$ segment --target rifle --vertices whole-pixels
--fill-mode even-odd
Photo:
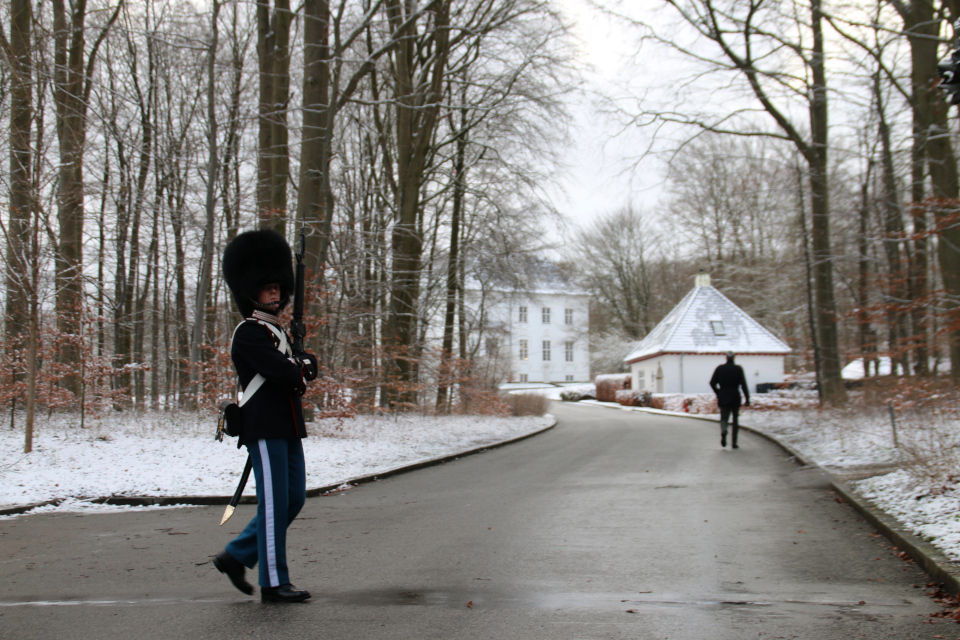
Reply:
[[[304,262],[305,250],[305,227],[302,221],[299,236],[298,249],[295,254],[296,261],[294,301],[290,330],[293,338],[292,350],[295,357],[304,353],[304,340],[306,333],[306,328],[303,322],[305,286],[305,266]]]

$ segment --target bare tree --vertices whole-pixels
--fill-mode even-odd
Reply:
[[[288,0],[274,0],[272,7],[270,0],[256,0],[258,30],[257,49],[258,53],[260,90],[259,125],[258,186],[257,207],[261,226],[270,227],[284,233],[287,213],[287,191],[290,173],[290,163],[288,141],[288,120],[290,73],[290,28],[294,16]]]
[[[650,314],[650,304],[653,286],[648,265],[652,258],[648,253],[657,243],[657,237],[647,216],[630,204],[612,212],[598,215],[587,228],[577,234],[574,246],[580,281],[584,289],[593,294],[601,308],[611,315],[622,332],[631,340],[640,340],[653,328],[653,319]]]
[[[638,19],[630,22],[642,29],[645,37],[684,55],[702,68],[725,73],[741,82],[747,93],[777,128],[773,131],[765,130],[750,116],[755,109],[748,107],[718,115],[648,110],[635,116],[637,121],[673,122],[719,133],[772,136],[791,143],[805,161],[810,194],[811,218],[811,244],[818,338],[821,362],[819,382],[825,399],[831,402],[841,402],[846,394],[840,375],[841,365],[833,271],[833,257],[830,242],[830,194],[828,172],[829,128],[823,25],[824,21],[820,0],[812,0],[792,14],[779,14],[780,5],[755,0],[729,5],[709,0],[667,0],[672,13],[702,41],[715,45],[710,52],[659,36],[652,26]],[[805,105],[808,121],[802,124],[792,118],[788,108],[793,101]],[[786,34],[791,30],[799,35],[791,40]],[[730,126],[739,119],[745,124]]]
[[[52,0],[55,51],[54,62],[54,86],[60,159],[58,199],[59,244],[57,254],[57,308],[59,329],[69,340],[60,353],[61,363],[70,364],[80,361],[80,351],[76,342],[81,333],[81,316],[84,304],[82,276],[83,264],[84,186],[83,171],[83,158],[87,129],[87,109],[99,47],[119,15],[123,4],[119,2],[99,31],[89,52],[85,47],[88,11],[86,0],[72,2],[69,13],[62,0]],[[69,375],[63,383],[76,395],[80,396],[80,381],[78,375]]]
[[[29,0],[15,0],[10,7],[10,37],[8,42],[4,34],[0,33],[6,61],[11,71],[10,156],[10,214],[7,237],[6,335],[8,344],[12,345],[17,337],[27,334],[29,319],[27,288],[23,278],[28,271],[24,268],[29,262],[26,257],[30,242],[34,187],[31,172],[33,157],[33,86],[34,82],[32,32],[33,14]]]
[[[385,342],[391,347],[390,372],[399,383],[390,387],[384,398],[387,406],[397,403],[416,403],[417,395],[412,386],[417,378],[417,366],[411,354],[417,340],[417,302],[420,291],[421,263],[423,240],[420,224],[420,193],[423,183],[433,134],[440,112],[444,76],[450,51],[450,1],[442,0],[437,3],[434,13],[421,23],[408,21],[411,6],[398,0],[389,0],[386,6],[392,35],[400,43],[392,52],[391,58],[397,104],[395,129],[397,181],[396,186],[396,219],[392,233],[392,282],[390,299],[389,320],[385,328]]]
[[[216,203],[220,160],[218,148],[217,97],[217,83],[216,64],[219,41],[219,27],[218,22],[221,6],[220,0],[213,0],[211,18],[211,33],[207,63],[207,141],[208,147],[205,208],[205,220],[203,230],[203,242],[200,269],[195,301],[191,346],[191,361],[196,364],[201,361],[200,347],[204,340],[204,329],[208,322],[206,310],[211,286],[214,258],[214,243]]]

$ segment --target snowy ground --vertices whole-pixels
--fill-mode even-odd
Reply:
[[[165,415],[125,418],[133,414],[120,414],[88,429],[80,429],[64,417],[37,424],[32,453],[23,454],[23,430],[0,430],[0,508],[63,499],[61,505],[42,507],[41,511],[114,510],[126,508],[88,503],[89,499],[108,496],[222,496],[232,494],[246,458],[246,450],[238,450],[233,439],[216,442],[213,437],[216,423],[208,418],[199,422],[195,414]],[[432,417],[402,415],[377,417],[363,416],[348,420],[327,420],[308,425],[311,435],[304,441],[308,488],[326,486],[422,460],[448,455],[530,433],[548,425],[553,418],[466,416]],[[254,495],[254,482],[249,482],[245,494]]]
[[[807,459],[842,477],[850,479],[858,493],[895,518],[908,530],[939,548],[952,560],[960,560],[960,417],[956,412],[905,410],[896,411],[892,422],[888,407],[878,406],[843,410],[822,411],[746,412],[742,422],[772,435],[789,444]]]

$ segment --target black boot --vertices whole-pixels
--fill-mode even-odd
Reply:
[[[726,447],[726,432],[722,432],[721,434],[721,438],[720,442],[722,447]]]
[[[245,567],[225,550],[223,550],[214,557],[213,564],[217,570],[226,575],[237,589],[248,595],[252,595],[254,591],[254,587],[245,579]]]
[[[311,595],[307,590],[299,590],[290,583],[275,587],[261,587],[261,598],[262,602],[275,602],[288,603],[301,602],[310,599]]]

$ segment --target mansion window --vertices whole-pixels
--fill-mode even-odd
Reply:
[[[570,308],[565,308],[565,325],[573,325],[573,320],[574,310]]]
[[[520,382],[524,383],[527,382],[528,382],[528,374],[520,374]]]
[[[565,362],[574,362],[574,342],[568,341],[564,343],[565,345]]]
[[[542,349],[543,361],[548,362],[546,361],[551,361],[551,341],[545,340],[542,344]]]
[[[542,307],[542,324],[551,324],[551,309],[548,307]]]
[[[520,360],[525,361],[529,359],[528,341],[522,338],[519,342],[519,354]]]
[[[519,306],[519,317],[518,319],[519,323],[527,323],[527,306]]]

